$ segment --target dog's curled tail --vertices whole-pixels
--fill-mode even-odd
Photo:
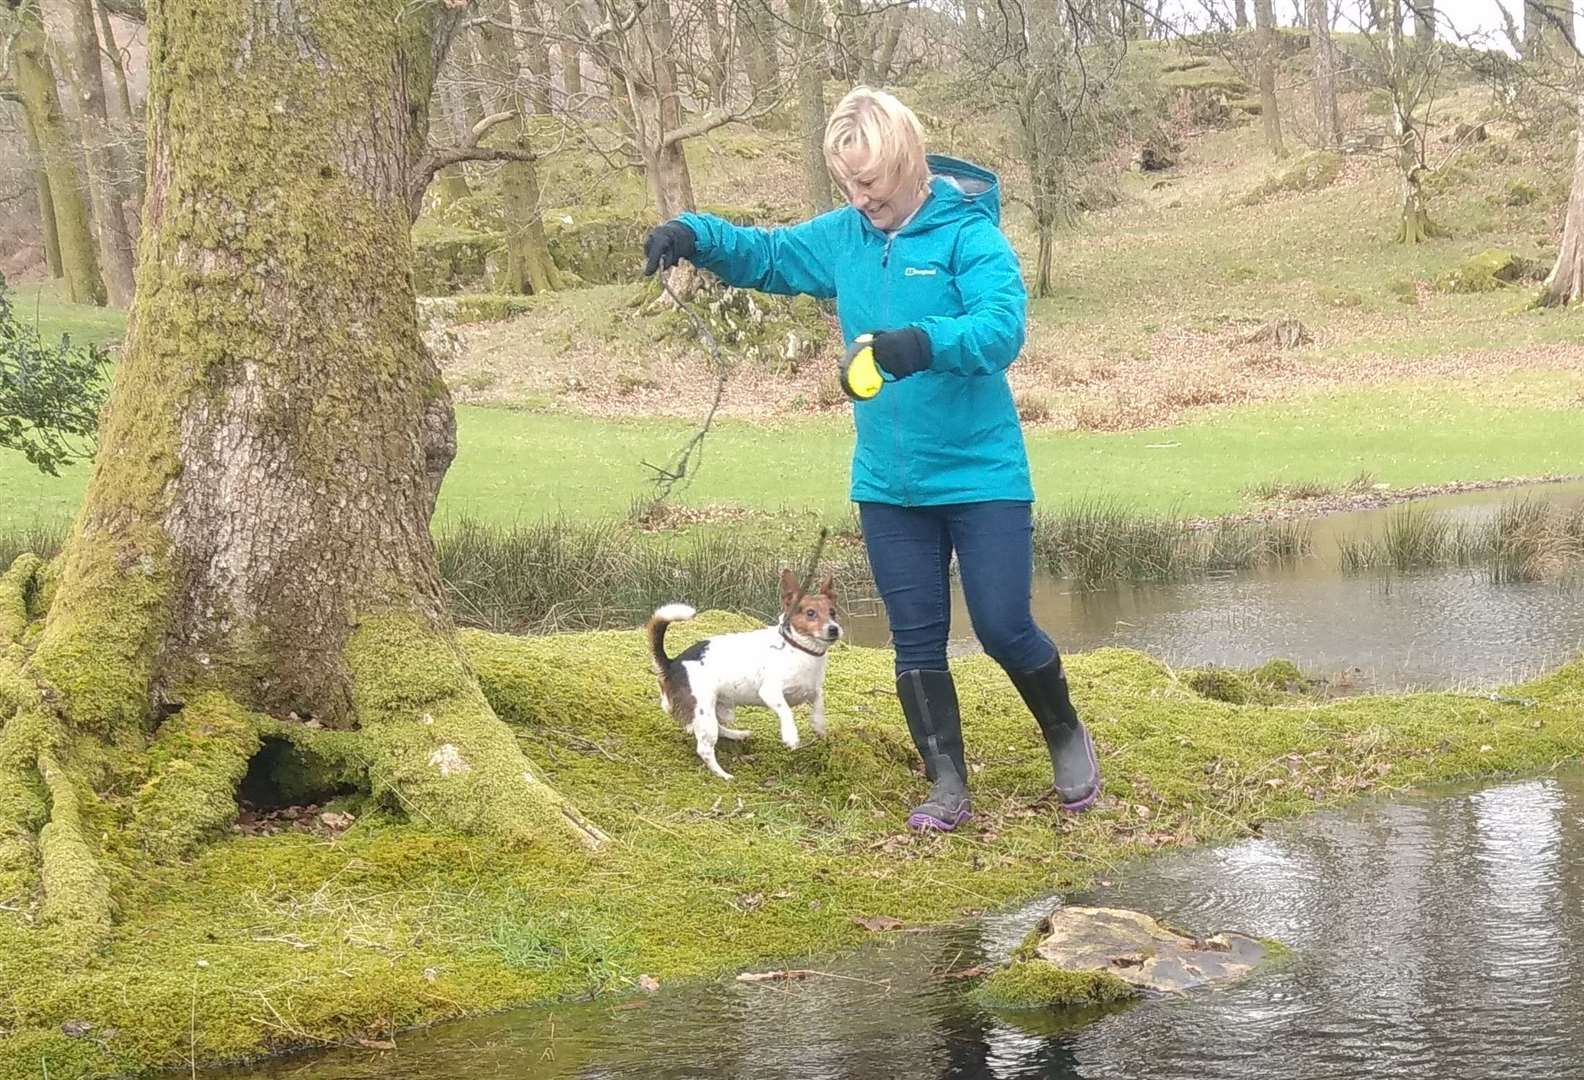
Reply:
[[[651,653],[651,663],[656,674],[663,674],[671,662],[665,651],[664,638],[669,623],[689,620],[696,615],[695,609],[685,604],[673,603],[664,605],[655,611],[646,624],[646,633]]]

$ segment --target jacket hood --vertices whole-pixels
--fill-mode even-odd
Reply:
[[[931,173],[931,197],[903,231],[930,228],[972,213],[982,214],[999,227],[1001,206],[999,179],[995,173],[965,160],[933,154],[926,157]]]

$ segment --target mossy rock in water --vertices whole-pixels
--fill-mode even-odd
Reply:
[[[1176,992],[1239,978],[1255,971],[1270,957],[1268,948],[1257,939],[1239,933],[1223,932],[1201,938],[1168,927],[1143,914],[1127,909],[1074,906],[1059,907],[1036,927],[1040,939],[1032,958],[1016,962],[1013,967],[1047,967],[1069,977],[1065,985],[1072,987],[1071,977],[1085,975],[1106,977],[1095,985],[1118,1001],[1121,995],[1114,983],[1122,983],[1131,994],[1141,991]],[[1010,985],[1049,986],[1053,992],[1060,982],[1030,973],[1021,975]]]
[[[1283,658],[1273,658],[1250,672],[1249,676],[1255,684],[1290,693],[1302,693],[1308,691],[1312,685],[1293,661]]]
[[[447,295],[478,289],[486,280],[488,254],[505,242],[501,235],[456,228],[435,223],[421,222],[412,229],[414,286],[419,295]]]
[[[1502,249],[1488,249],[1471,257],[1442,277],[1438,283],[1440,291],[1451,293],[1483,293],[1509,287],[1519,282],[1543,276],[1545,269],[1537,262]]]
[[[1139,996],[1139,990],[1114,974],[1098,970],[1080,971],[1063,970],[1041,959],[1017,961],[992,973],[974,990],[973,997],[983,1007],[993,1009],[1028,1010],[1088,1006],[1116,1003]]]

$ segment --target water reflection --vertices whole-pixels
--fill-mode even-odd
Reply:
[[[668,989],[642,1001],[536,1010],[461,1023],[402,1039],[397,1053],[333,1055],[236,1075],[323,1080],[370,1077],[512,1077],[524,1080],[751,1078],[758,1080],[887,1080],[909,1078],[1260,1080],[1271,1075],[1331,1078],[1516,1077],[1555,1078],[1578,1075],[1584,1046],[1584,776],[1571,775],[1435,797],[1367,804],[1346,813],[1315,817],[1249,842],[1169,856],[1123,868],[1113,885],[1076,900],[1135,907],[1196,932],[1233,928],[1283,941],[1296,951],[1289,964],[1227,988],[1153,1000],[1093,1017],[995,1015],[975,1008],[948,972],[1004,958],[1048,905],[1043,902],[940,933],[896,935],[850,959],[823,963],[827,976],[796,983],[745,986],[732,982]]]
[[[1393,576],[1343,576],[1336,567],[1339,541],[1380,530],[1390,510],[1325,518],[1315,528],[1315,556],[1285,567],[1168,585],[1134,585],[1096,591],[1079,589],[1047,576],[1036,581],[1035,616],[1065,650],[1081,652],[1108,645],[1140,649],[1176,665],[1251,667],[1277,656],[1292,658],[1305,670],[1361,689],[1421,686],[1495,686],[1549,670],[1584,649],[1584,599],[1577,590],[1539,582],[1495,584],[1479,570],[1433,570]],[[1515,498],[1542,498],[1564,507],[1584,501],[1584,484],[1570,484],[1424,500],[1425,508],[1459,520],[1478,520]],[[885,645],[889,631],[877,605],[850,621],[850,639],[860,645]],[[978,651],[960,592],[951,611],[954,653]]]

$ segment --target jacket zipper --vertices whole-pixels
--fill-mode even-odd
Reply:
[[[911,505],[910,461],[904,447],[901,420],[893,393],[890,397],[889,411],[895,452],[897,461],[896,466],[901,479],[901,492],[904,505]],[[883,291],[883,329],[891,330],[892,276],[889,271],[889,260],[896,233],[887,233],[881,260]]]

